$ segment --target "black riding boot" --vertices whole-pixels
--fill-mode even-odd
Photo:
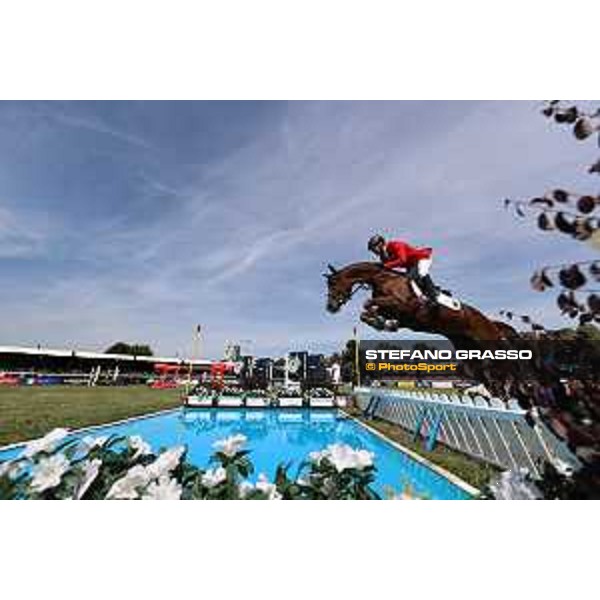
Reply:
[[[421,289],[425,295],[428,301],[433,304],[437,303],[437,289],[429,275],[425,275],[419,279],[419,285]]]

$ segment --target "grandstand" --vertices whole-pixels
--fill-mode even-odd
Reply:
[[[193,375],[209,372],[213,361],[200,359],[193,360],[175,357],[138,356],[119,354],[111,354],[69,349],[55,349],[38,347],[0,346],[0,372],[6,377],[17,377],[24,381],[35,378],[38,383],[72,383],[76,384],[97,383],[143,383],[155,374],[156,366],[160,364],[192,368]]]

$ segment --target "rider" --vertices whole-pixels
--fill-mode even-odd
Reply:
[[[373,235],[368,242],[368,250],[377,255],[385,267],[391,269],[404,268],[410,276],[414,277],[429,302],[435,303],[437,299],[437,290],[429,274],[432,261],[432,249],[427,247],[421,248],[416,248],[401,240],[392,240],[388,242],[380,235]]]

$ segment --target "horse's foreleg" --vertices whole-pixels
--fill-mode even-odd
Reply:
[[[360,320],[370,326],[379,331],[384,330],[385,326],[385,319],[377,314],[372,312],[365,311],[360,314]]]
[[[387,295],[389,296],[380,296],[373,298],[370,302],[372,303],[371,306],[376,307],[377,311],[381,314],[385,312],[389,315],[396,315],[401,316],[401,311],[399,311],[398,300],[395,296]]]
[[[373,299],[369,299],[364,303],[363,307],[366,313],[369,314],[374,315],[378,312],[378,307],[376,303],[375,303]]]
[[[369,299],[364,303],[364,308],[367,312],[371,312],[378,311],[383,308],[389,308],[397,306],[397,299],[393,296],[389,295],[387,296],[376,296]]]
[[[371,300],[369,302],[371,310],[375,310],[377,315],[385,321],[383,326],[386,331],[395,332],[400,328],[401,324],[397,317],[398,315],[398,300],[392,295],[375,297]]]

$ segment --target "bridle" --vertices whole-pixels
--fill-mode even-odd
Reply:
[[[368,289],[368,285],[365,283],[360,283],[353,289],[352,289],[348,296],[348,300],[350,300],[354,295],[354,294],[360,290],[364,290]]]
[[[351,300],[354,295],[360,290],[368,289],[369,285],[363,282],[356,285],[352,284],[352,287],[348,293],[342,294],[336,292],[334,298],[335,298],[335,302],[341,305],[346,303]],[[340,272],[331,265],[328,265],[329,269],[329,273],[324,274],[324,277],[331,283],[331,278]]]
[[[355,294],[359,291],[368,289],[369,286],[365,283],[360,283],[351,289],[349,293],[343,295],[339,294],[340,295],[336,294],[336,301],[340,302],[344,304],[350,301]]]

